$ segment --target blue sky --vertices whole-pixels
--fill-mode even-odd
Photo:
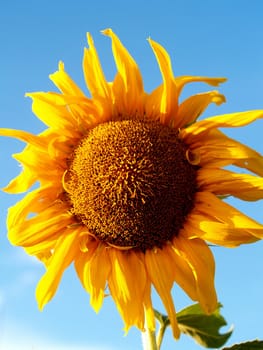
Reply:
[[[1,5],[0,18],[1,63],[0,70],[1,127],[22,129],[35,133],[41,132],[44,126],[31,113],[31,101],[23,97],[25,92],[55,90],[47,76],[56,70],[59,59],[64,61],[66,69],[80,86],[84,87],[81,65],[83,48],[86,44],[86,31],[92,32],[107,78],[111,80],[115,73],[109,39],[100,34],[100,30],[110,27],[116,32],[138,63],[144,76],[145,90],[150,91],[160,83],[161,79],[156,62],[146,39],[150,37],[162,44],[171,55],[175,75],[193,75],[224,76],[230,79],[219,89],[227,96],[227,103],[220,107],[211,106],[205,114],[210,115],[263,108],[263,49],[262,45],[263,29],[262,19],[263,1],[223,0],[219,2],[186,0],[120,1],[91,1],[87,0],[61,1],[12,0]],[[5,218],[8,207],[16,202],[20,197],[0,193],[0,348],[7,350],[27,349],[42,350],[85,350],[140,349],[141,343],[139,331],[132,329],[126,337],[122,330],[123,324],[111,299],[107,298],[101,311],[97,316],[89,306],[89,299],[83,290],[72,268],[67,271],[55,297],[42,312],[38,311],[34,295],[35,287],[44,270],[41,264],[24,254],[22,249],[10,246],[6,238]],[[263,301],[262,253],[263,241],[256,244],[235,249],[213,248],[217,264],[216,281],[219,299],[224,305],[222,312],[229,324],[233,324],[235,329],[229,343],[263,337],[262,324]],[[4,187],[20,170],[18,164],[10,157],[25,146],[16,140],[0,138],[0,187]],[[263,153],[262,131],[263,121],[258,122],[241,130],[229,130],[228,133]],[[176,345],[168,329],[164,342],[163,349],[197,350],[201,348],[184,335]],[[233,201],[238,208],[263,223],[263,202],[247,203]],[[178,310],[188,305],[190,301],[179,289],[175,287],[174,298]],[[203,91],[207,86],[196,84],[186,89],[186,94]],[[154,295],[154,304],[162,310],[159,300]]]

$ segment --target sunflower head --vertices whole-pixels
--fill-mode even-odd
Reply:
[[[223,201],[223,196],[234,196],[243,200],[258,200],[263,198],[263,158],[259,153],[223,134],[218,128],[243,126],[263,116],[263,111],[252,111],[219,116],[197,121],[210,103],[221,104],[226,98],[216,90],[196,94],[179,103],[179,97],[185,85],[192,82],[203,82],[216,87],[226,79],[188,76],[175,77],[169,56],[163,47],[152,40],[148,40],[160,67],[163,83],[150,93],[144,91],[142,78],[137,64],[112,30],[108,29],[102,32],[111,38],[117,73],[112,82],[106,81],[91,35],[87,34],[89,47],[84,52],[83,67],[84,75],[91,97],[87,97],[68,75],[60,61],[58,70],[49,77],[61,92],[40,92],[27,94],[33,99],[33,112],[47,125],[47,129],[38,135],[18,130],[0,129],[0,135],[15,137],[27,143],[26,149],[14,157],[23,165],[22,173],[9,183],[5,190],[11,193],[27,191],[37,181],[40,185],[9,210],[7,222],[9,240],[14,244],[24,247],[28,253],[37,257],[45,264],[46,270],[37,287],[36,296],[41,309],[55,294],[64,271],[72,262],[83,286],[90,295],[90,304],[97,311],[101,308],[106,288],[111,295],[124,321],[126,330],[134,325],[143,330],[146,324],[149,329],[155,329],[154,315],[150,289],[154,287],[162,300],[169,316],[174,336],[180,337],[171,290],[175,282],[193,299],[198,301],[205,312],[210,313],[217,307],[217,299],[214,284],[214,259],[207,242],[229,247],[233,247],[261,239],[263,235],[263,226]],[[242,169],[242,173],[227,170],[230,164]]]
[[[160,247],[177,235],[193,205],[194,195],[196,191],[196,167],[190,164],[186,158],[186,147],[178,136],[178,131],[156,121],[151,121],[143,120],[125,120],[103,123],[92,129],[74,151],[64,181],[64,187],[67,192],[72,213],[84,225],[101,241],[114,246],[136,248],[142,251],[156,247]]]

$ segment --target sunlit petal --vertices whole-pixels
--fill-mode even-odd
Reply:
[[[182,90],[185,86],[187,84],[194,82],[203,82],[209,85],[213,86],[217,86],[223,83],[227,80],[226,78],[216,77],[212,77],[192,76],[178,76],[180,77],[175,77],[175,82],[177,86],[178,94],[179,95],[181,94]]]
[[[159,65],[163,80],[162,92],[160,102],[160,121],[164,124],[168,124],[173,125],[177,123],[176,118],[178,107],[178,93],[176,83],[175,84],[170,58],[168,54],[162,46],[153,40],[149,39],[150,44],[156,57],[157,61]]]
[[[189,264],[191,268],[196,281],[197,292],[198,296],[198,300],[206,313],[212,313],[215,309],[217,305],[217,298],[214,283],[215,266],[213,256],[210,250],[207,245],[203,240],[199,239],[195,239],[189,240],[188,237],[184,237],[184,234],[182,230],[181,236],[174,239],[173,243],[175,247],[177,247],[180,253],[185,259]]]
[[[143,101],[144,97],[143,88],[143,82],[140,71],[136,63],[132,57],[116,35],[111,29],[106,29],[102,31],[105,35],[109,36],[112,40],[112,48],[115,61],[119,75],[123,84],[121,87],[124,90],[119,89],[120,80],[115,81],[113,85],[113,90],[115,92],[116,104],[118,101],[118,99],[122,99],[125,107],[123,111],[124,114],[137,115],[142,115],[143,111]]]
[[[146,286],[146,272],[143,263],[136,253],[132,251],[120,251],[112,248],[109,252],[112,267],[109,279],[109,289],[120,313],[121,313],[125,323],[125,330],[127,331],[134,323],[139,329],[144,330],[144,293]]]
[[[178,338],[180,334],[176,318],[176,313],[173,302],[171,294],[171,289],[173,285],[174,279],[174,275],[173,266],[171,265],[171,261],[164,251],[160,249],[154,250],[147,250],[145,254],[145,262],[148,275],[156,290],[160,296],[165,307],[170,321],[174,337]]]
[[[263,178],[255,176],[248,174],[239,174],[223,169],[204,168],[199,170],[197,179],[198,179],[199,188],[204,191],[211,192],[215,194],[224,196],[231,195],[240,199],[248,201],[254,201],[262,199],[263,195]]]
[[[192,123],[196,121],[199,117],[211,103],[216,103],[214,104],[219,105],[225,101],[225,97],[217,91],[208,91],[210,92],[202,93],[191,96],[182,102],[179,106],[176,127],[180,128]]]
[[[36,296],[38,303],[40,309],[42,310],[45,305],[54,295],[57,289],[63,274],[67,267],[71,264],[78,252],[78,234],[77,230],[70,233],[61,236],[57,242],[53,255],[46,272],[40,280],[37,287],[36,292]]]

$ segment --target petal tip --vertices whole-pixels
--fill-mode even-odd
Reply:
[[[64,71],[64,62],[60,60],[58,64],[58,67],[59,71]]]
[[[93,39],[91,34],[89,33],[91,32],[87,32],[86,35],[87,41],[89,46],[93,46]]]
[[[107,36],[112,36],[113,32],[111,28],[105,28],[107,29],[101,30],[101,33]]]

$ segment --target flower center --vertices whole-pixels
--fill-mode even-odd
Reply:
[[[65,177],[65,187],[68,193],[72,213],[84,224],[93,235],[103,242],[122,247],[132,247],[144,251],[155,246],[161,247],[164,243],[177,235],[193,205],[194,197],[196,190],[196,166],[190,164],[185,157],[187,147],[178,137],[178,131],[154,121],[130,120],[123,120],[100,124],[90,131],[87,137],[83,138],[81,142],[75,150],[70,161],[69,169]]]

